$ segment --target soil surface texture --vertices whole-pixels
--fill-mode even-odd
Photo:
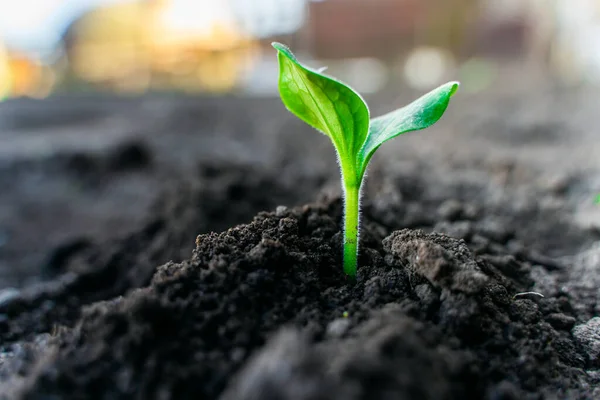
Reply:
[[[327,140],[287,115],[278,101],[234,98],[210,99],[147,97],[140,99],[89,98],[54,98],[49,111],[45,102],[13,101],[0,110],[0,181],[4,187],[0,208],[0,399],[220,399],[224,400],[411,399],[600,399],[600,225],[593,201],[600,169],[598,142],[585,124],[595,116],[584,92],[556,95],[551,92],[517,98],[500,96],[461,98],[432,131],[405,135],[375,157],[364,190],[359,268],[355,282],[344,276],[341,265],[342,205],[334,153]],[[372,102],[383,111],[395,101],[382,97]]]

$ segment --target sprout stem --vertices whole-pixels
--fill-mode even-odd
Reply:
[[[344,206],[344,238],[343,261],[344,271],[350,278],[356,278],[358,252],[359,226],[360,186],[357,184],[348,184],[344,182],[345,201]]]

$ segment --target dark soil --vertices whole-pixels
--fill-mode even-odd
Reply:
[[[294,151],[299,124],[273,123],[286,131],[277,158],[262,152],[265,162],[234,163],[218,157],[201,157],[194,163],[165,159],[165,139],[128,140],[95,152],[67,151],[50,158],[9,167],[26,177],[32,169],[51,171],[56,180],[81,182],[83,196],[104,193],[117,207],[125,198],[122,181],[150,190],[130,212],[115,210],[105,215],[121,218],[120,231],[98,216],[99,231],[86,231],[83,224],[37,256],[44,263],[22,262],[31,276],[10,281],[23,283],[0,291],[0,398],[13,399],[412,399],[600,399],[600,341],[598,316],[598,230],[575,225],[567,205],[585,176],[574,174],[549,186],[544,176],[514,160],[502,163],[472,159],[436,161],[409,148],[400,163],[374,163],[365,192],[359,273],[355,283],[341,273],[341,203],[335,171],[318,161],[333,155],[319,146],[302,160]],[[545,127],[536,125],[528,131],[538,140]],[[16,244],[10,260],[22,260]],[[22,184],[12,193],[23,194]],[[179,137],[184,148],[191,142]],[[262,137],[249,133],[251,141]]]

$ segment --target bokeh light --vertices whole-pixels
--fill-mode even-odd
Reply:
[[[600,6],[597,0],[566,1],[516,0],[500,2],[489,0],[374,0],[367,3],[362,0],[57,0],[24,0],[17,2],[0,0],[0,73],[3,79],[0,89],[3,97],[44,96],[54,92],[101,91],[136,94],[152,91],[177,91],[189,93],[221,93],[276,94],[273,83],[262,76],[261,68],[270,68],[269,57],[274,56],[268,44],[274,40],[287,42],[307,59],[331,66],[334,71],[367,94],[402,86],[425,89],[450,78],[461,78],[468,93],[491,89],[507,66],[536,71],[535,75],[557,80],[565,84],[600,83]]]

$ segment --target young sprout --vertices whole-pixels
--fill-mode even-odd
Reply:
[[[367,166],[372,156],[381,144],[403,133],[427,128],[439,120],[447,108],[450,98],[458,89],[458,82],[449,82],[437,88],[405,107],[371,120],[366,103],[358,93],[340,81],[300,64],[294,55],[285,45],[274,42],[273,47],[278,51],[279,75],[278,87],[282,101],[289,111],[308,124],[328,136],[332,141],[337,153],[341,171],[344,196],[344,233],[343,256],[344,273],[353,278],[356,276],[359,234],[359,214],[361,187]]]

